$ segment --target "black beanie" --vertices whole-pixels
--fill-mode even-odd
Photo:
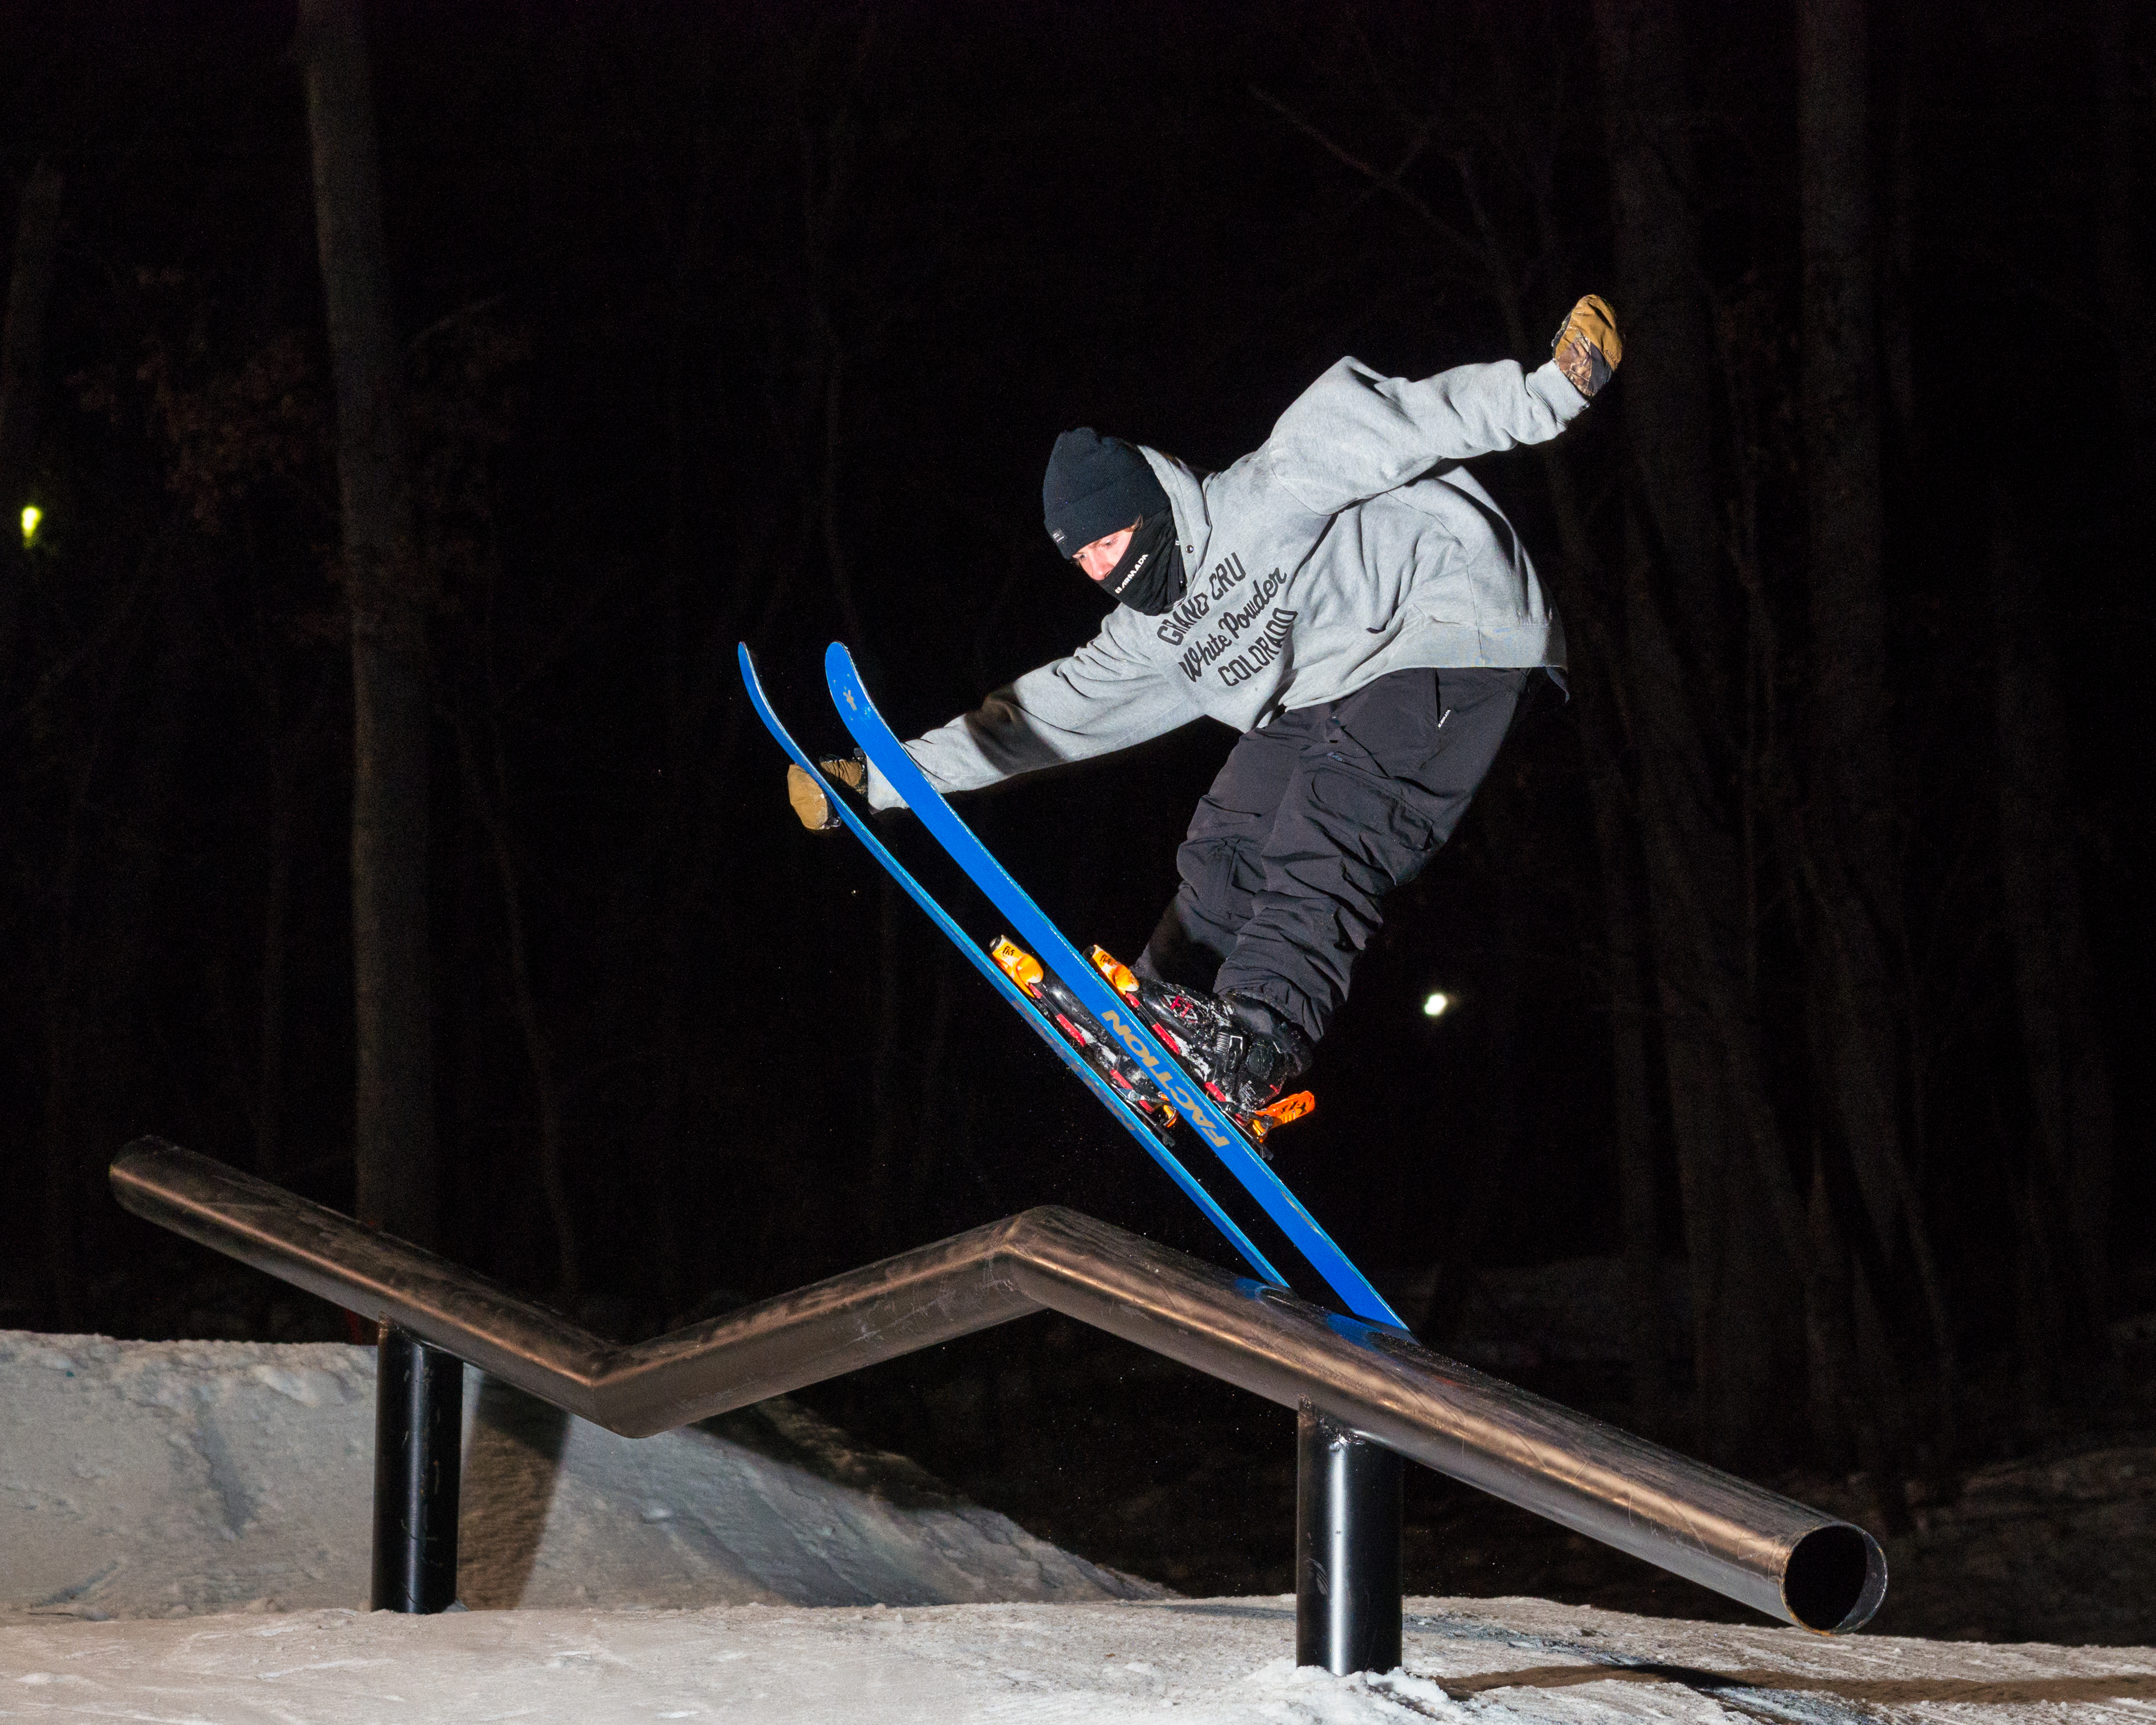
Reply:
[[[1060,556],[1071,557],[1088,544],[1168,508],[1168,498],[1143,454],[1131,444],[1083,428],[1059,434],[1044,477],[1043,501],[1046,527]]]

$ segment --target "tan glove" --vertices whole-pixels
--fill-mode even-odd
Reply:
[[[1560,370],[1584,398],[1591,399],[1609,380],[1622,358],[1622,341],[1611,307],[1600,295],[1589,295],[1578,300],[1553,343],[1553,355]]]
[[[788,798],[794,813],[808,830],[820,832],[834,830],[844,824],[821,780],[793,763],[788,768]],[[850,757],[820,760],[816,763],[821,774],[856,793],[865,793],[868,778],[865,759],[859,752]]]

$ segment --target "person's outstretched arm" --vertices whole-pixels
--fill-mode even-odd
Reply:
[[[1512,360],[1458,367],[1421,381],[1386,377],[1349,357],[1327,370],[1283,413],[1259,454],[1273,479],[1314,513],[1330,514],[1404,484],[1432,467],[1555,438],[1608,379],[1621,357],[1621,343],[1607,304],[1592,295],[1578,302],[1558,336],[1552,361],[1529,372]]]
[[[1010,777],[1132,747],[1199,716],[1173,682],[1122,640],[1118,618],[1113,614],[1099,635],[1073,654],[1025,674],[987,697],[980,706],[906,743],[907,751],[937,789],[949,793],[980,788]],[[904,806],[881,774],[870,773],[868,799],[878,809]]]

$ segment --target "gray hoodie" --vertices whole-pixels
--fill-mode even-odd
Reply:
[[[1460,463],[1484,454],[1553,439],[1587,403],[1552,362],[1529,374],[1513,361],[1460,367],[1419,382],[1384,377],[1345,357],[1322,375],[1283,413],[1264,445],[1219,473],[1201,476],[1173,456],[1143,449],[1172,503],[1186,572],[1185,598],[1158,618],[1118,606],[1091,642],[990,695],[983,705],[906,745],[929,781],[946,793],[975,789],[1011,776],[1129,747],[1206,716],[1245,732],[1284,712],[1342,699],[1390,672],[1416,668],[1563,666],[1563,637],[1525,550],[1493,500]],[[879,809],[903,805],[886,781],[871,769],[869,799]]]

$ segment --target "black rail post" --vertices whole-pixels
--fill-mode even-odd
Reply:
[[[1336,1675],[1389,1671],[1399,1666],[1402,1656],[1402,1460],[1397,1453],[1358,1436],[1327,1417],[1306,1399],[1299,1410],[1296,1533],[1296,1664],[1322,1666]]]
[[[430,1615],[447,1609],[456,1599],[463,1362],[384,1321],[379,1331],[371,1609]]]

